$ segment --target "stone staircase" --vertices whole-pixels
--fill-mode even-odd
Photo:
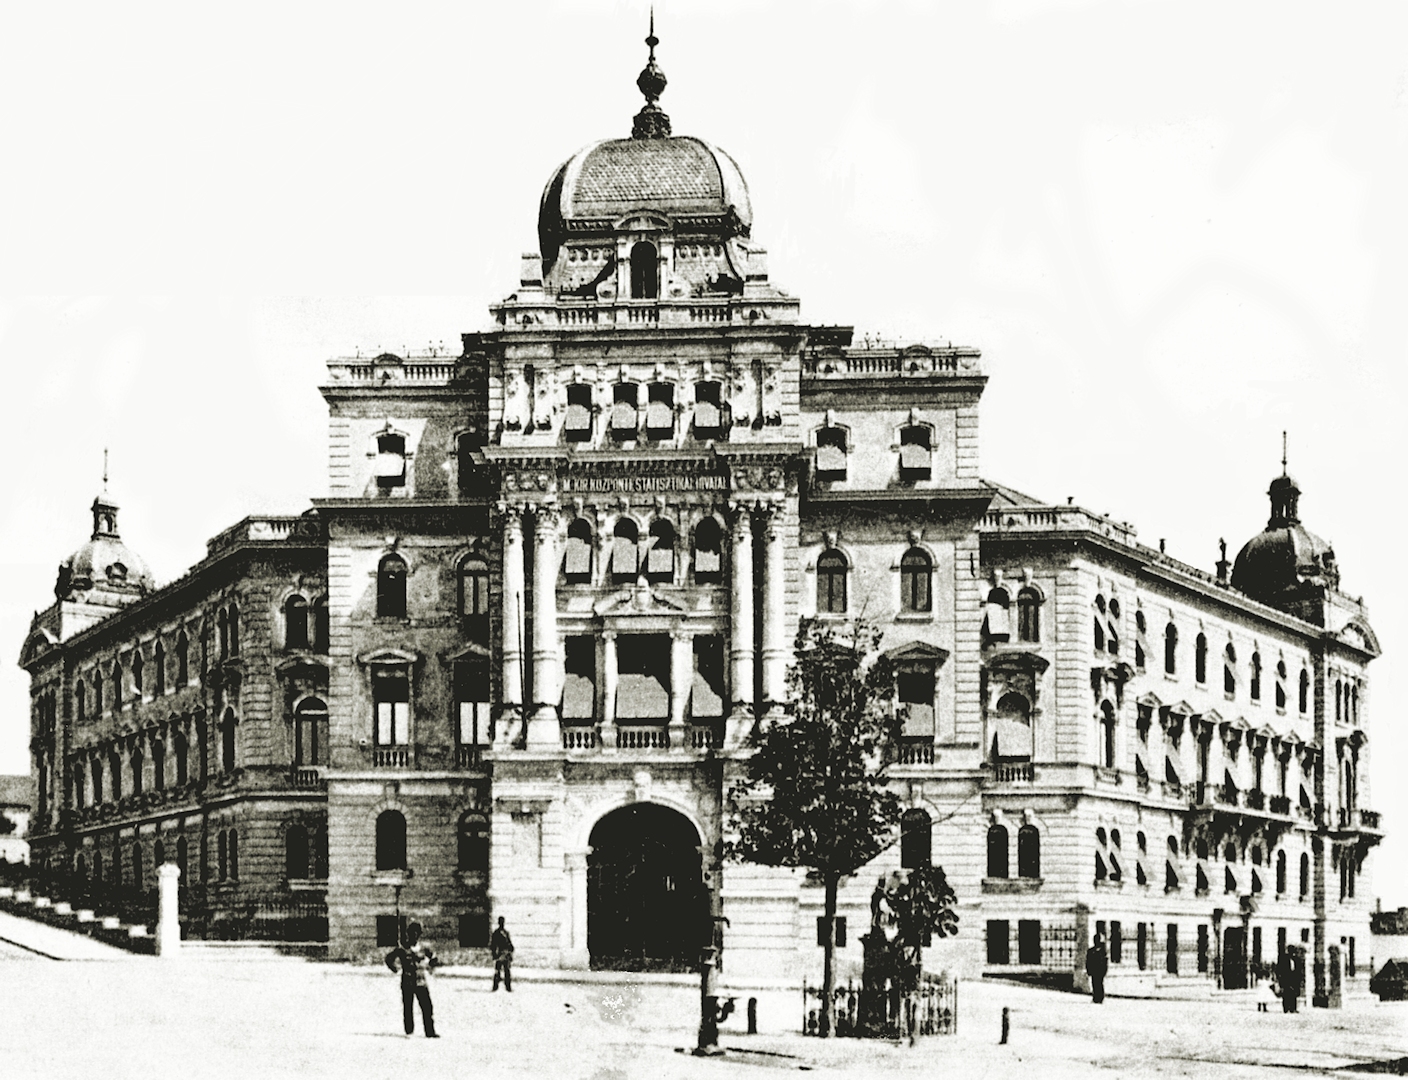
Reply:
[[[23,887],[0,886],[0,911],[62,930],[87,936],[114,947],[138,954],[154,955],[155,941],[147,925],[123,923],[117,916],[99,916],[92,910],[84,908],[75,909],[67,901],[57,901]]]

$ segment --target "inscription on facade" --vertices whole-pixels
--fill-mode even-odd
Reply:
[[[563,492],[600,493],[633,492],[637,493],[704,490],[728,490],[728,481],[726,477],[718,475],[670,476],[562,477],[561,484]]]

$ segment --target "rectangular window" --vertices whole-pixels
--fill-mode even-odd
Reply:
[[[823,480],[845,480],[847,473],[847,442],[845,430],[838,428],[825,428],[817,431],[816,442],[817,453],[816,460],[816,468],[817,478]]]
[[[1166,950],[1166,971],[1170,974],[1178,974],[1179,965],[1178,960],[1178,924],[1171,923],[1167,925]]]
[[[905,712],[903,734],[915,736],[934,736],[935,675],[932,666],[902,668],[897,674],[896,683],[899,701]]]
[[[595,718],[596,668],[596,639],[589,635],[568,636],[564,642],[564,675],[562,705],[562,719],[564,723],[589,723]]]
[[[1356,940],[1355,936],[1349,936],[1347,942],[1347,974],[1351,977],[1357,976],[1356,950]]]
[[[480,747],[490,744],[492,733],[490,717],[488,664],[482,657],[456,661],[454,668],[457,745],[461,747]]]
[[[401,925],[405,918],[392,914],[376,916],[376,943],[378,948],[394,948],[400,943]]]
[[[930,433],[928,428],[915,426],[902,428],[900,444],[900,468],[901,478],[907,480],[929,479],[932,473],[931,460]]]
[[[695,393],[694,425],[696,437],[704,438],[715,437],[722,428],[721,385],[717,382],[707,381],[696,384]]]
[[[1110,960],[1112,964],[1122,963],[1122,930],[1120,921],[1114,919],[1110,924]]]
[[[569,441],[585,441],[590,439],[592,431],[591,396],[591,387],[586,384],[569,384],[567,388],[567,408],[564,424],[564,434]]]
[[[1039,920],[1018,920],[1018,960],[1020,964],[1036,965],[1041,963],[1041,924]]]
[[[837,915],[835,919],[835,944],[839,949],[846,946],[846,917]],[[817,916],[817,944],[820,948],[825,946],[826,936],[826,921],[824,916]]]
[[[988,920],[986,928],[986,939],[987,963],[993,965],[1005,965],[1010,963],[1009,920]]]
[[[666,635],[621,635],[618,639],[618,679],[616,717],[619,722],[664,723],[668,721],[671,683],[671,638]]]
[[[405,670],[374,670],[372,679],[375,714],[375,731],[376,745],[386,747],[407,745],[409,741],[409,679]]]
[[[1209,927],[1205,924],[1199,924],[1197,931],[1197,969],[1199,973],[1206,974],[1209,969]]]
[[[406,448],[404,436],[390,433],[383,433],[377,437],[377,452],[375,458],[374,474],[379,487],[384,488],[400,487],[405,485],[406,459]]]
[[[488,913],[470,913],[458,915],[458,945],[464,948],[488,948],[490,937],[490,921]]]
[[[1137,940],[1136,944],[1137,954],[1136,958],[1138,969],[1142,971],[1147,969],[1148,957],[1148,924],[1141,922],[1137,924]]]

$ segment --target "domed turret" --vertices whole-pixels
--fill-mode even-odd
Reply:
[[[697,295],[709,292],[738,292],[748,274],[750,250],[744,242],[751,232],[752,212],[747,188],[737,164],[727,154],[698,138],[672,136],[669,117],[656,104],[668,81],[654,58],[653,17],[648,63],[636,81],[647,102],[634,119],[631,138],[595,142],[572,156],[553,173],[541,197],[538,227],[544,286],[551,292],[594,297],[621,294],[644,299],[665,295]]]
[[[1232,585],[1253,598],[1274,606],[1300,613],[1303,601],[1325,588],[1338,588],[1339,573],[1333,550],[1328,543],[1305,528],[1298,518],[1298,500],[1301,493],[1295,481],[1283,469],[1283,474],[1272,481],[1268,491],[1272,513],[1265,529],[1246,543],[1237,556],[1232,571]]]
[[[92,503],[93,529],[90,539],[60,564],[54,592],[60,600],[83,601],[119,606],[143,597],[156,586],[144,562],[121,540],[117,526],[117,505],[110,500],[105,491]]]

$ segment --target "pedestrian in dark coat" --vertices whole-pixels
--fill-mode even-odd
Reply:
[[[505,919],[501,916],[498,920],[497,928],[491,935],[491,953],[494,963],[494,974],[492,991],[498,991],[501,977],[507,992],[512,992],[511,968],[514,948],[509,932],[505,929]]]
[[[1085,961],[1085,971],[1089,975],[1093,1003],[1102,1003],[1104,999],[1104,980],[1109,966],[1102,934],[1097,931],[1093,944],[1087,951]]]
[[[389,952],[385,958],[388,969],[400,974],[404,1030],[407,1036],[414,1034],[414,1002],[419,1001],[426,1038],[438,1038],[434,1025],[433,1006],[429,989],[429,973],[439,962],[430,946],[421,941],[422,925],[414,920],[406,926],[404,942]]]
[[[1276,979],[1282,999],[1284,1013],[1293,1013],[1298,1011],[1298,1001],[1300,990],[1297,968],[1293,948],[1286,948],[1278,961]]]

